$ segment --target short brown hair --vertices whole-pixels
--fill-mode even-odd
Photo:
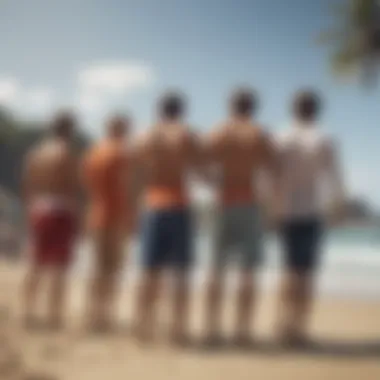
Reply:
[[[293,111],[298,118],[305,120],[312,120],[316,118],[319,114],[321,110],[322,106],[321,98],[316,91],[312,90],[300,90],[296,95],[293,104]]]
[[[59,137],[70,138],[74,132],[77,125],[76,119],[73,113],[69,111],[65,110],[57,112],[53,119],[51,123],[51,130],[53,134],[59,136]]]
[[[159,103],[159,112],[162,117],[171,119],[183,116],[186,110],[186,101],[184,96],[179,92],[175,91],[171,91],[166,93],[160,98]]]
[[[258,104],[258,99],[257,95],[254,90],[247,88],[238,88],[232,92],[230,99],[230,108],[233,114],[240,116],[247,116],[252,115],[256,111]]]
[[[132,122],[130,117],[126,115],[116,114],[112,116],[108,119],[107,126],[107,130],[108,134],[110,134],[114,136],[122,136],[128,133],[131,122]]]

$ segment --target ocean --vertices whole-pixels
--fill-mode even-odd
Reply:
[[[322,252],[322,264],[318,275],[316,279],[317,283],[318,294],[322,296],[372,299],[380,301],[380,226],[347,227],[326,232]],[[264,246],[265,260],[260,272],[260,281],[263,291],[270,291],[277,283],[281,269],[281,250],[275,234],[269,234],[265,237]],[[207,273],[211,260],[212,234],[204,232],[197,234],[195,252],[196,257],[193,276],[193,283],[195,287],[202,286],[207,278]],[[129,253],[125,255],[125,269],[123,279],[127,282],[134,282],[139,274],[140,251],[138,241],[130,243]],[[78,253],[78,258],[74,273],[79,274],[88,273],[91,265],[91,245],[87,242],[81,244]],[[236,271],[232,264],[227,277],[228,288],[232,290],[236,284]]]

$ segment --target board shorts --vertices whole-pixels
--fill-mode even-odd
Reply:
[[[74,249],[77,233],[77,219],[76,214],[72,207],[65,200],[51,197],[41,198],[32,202],[30,210],[30,228],[32,255],[32,261],[39,266],[45,266],[66,267],[72,262]]]
[[[215,246],[214,255],[214,265],[217,270],[224,269],[230,261],[238,260],[239,267],[244,270],[250,270],[262,263],[262,231],[260,213],[259,207],[255,205],[249,204],[247,205],[238,205],[224,206],[220,209],[216,224]]]
[[[320,249],[323,232],[322,221],[317,217],[309,217],[311,218],[288,220],[283,221],[280,230],[280,240],[282,244],[283,252],[283,260],[285,267],[291,270],[303,273],[314,271],[318,266],[320,258]]]
[[[193,257],[192,246],[193,241],[191,211],[186,208],[171,208],[169,209],[159,209],[147,210],[142,217],[142,253],[143,267],[146,269],[159,269],[168,267],[180,270],[186,270],[191,266]]]

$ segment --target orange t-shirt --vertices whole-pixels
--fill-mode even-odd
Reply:
[[[88,216],[88,224],[91,229],[95,229],[113,227],[120,227],[125,225],[128,220],[127,177],[128,167],[127,156],[122,143],[108,140],[99,144],[91,149],[85,158],[83,171],[85,184],[90,200]]]

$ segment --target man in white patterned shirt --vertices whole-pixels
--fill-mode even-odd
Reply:
[[[343,196],[343,186],[337,158],[336,146],[332,140],[321,131],[316,123],[321,107],[320,98],[312,91],[302,91],[297,94],[293,106],[294,122],[288,130],[280,133],[277,139],[277,146],[279,157],[279,188],[276,211],[280,228],[280,241],[282,245],[284,264],[286,268],[286,272],[283,278],[280,291],[281,302],[279,327],[281,336],[284,341],[291,344],[304,344],[306,340],[306,332],[309,312],[313,294],[313,284],[314,274],[320,259],[320,245],[323,233],[324,215],[322,198],[323,190],[329,190],[329,198],[332,202],[335,217],[341,215]]]

